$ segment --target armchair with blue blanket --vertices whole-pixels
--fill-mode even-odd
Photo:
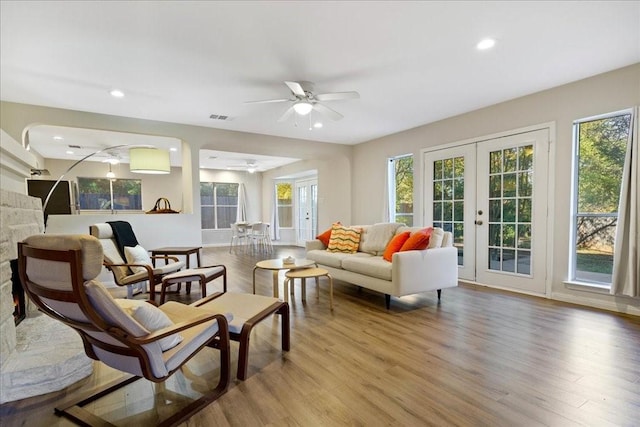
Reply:
[[[166,275],[180,271],[184,267],[185,263],[172,256],[149,256],[148,252],[139,244],[130,224],[124,221],[113,221],[105,223],[98,223],[90,226],[90,234],[98,239],[103,248],[104,258],[104,266],[112,272],[116,286],[127,286],[127,297],[132,299],[134,292],[146,292],[144,286],[148,281],[149,287],[150,299],[155,300],[155,286],[161,283],[162,278]],[[154,266],[153,260],[159,259],[166,262]]]

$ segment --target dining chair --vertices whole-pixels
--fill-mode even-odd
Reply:
[[[248,235],[247,228],[243,225],[242,227],[236,223],[231,223],[231,240],[229,249],[229,253],[231,253],[235,244],[236,247],[242,245],[242,241],[244,241],[245,249],[248,242]]]
[[[269,224],[265,223],[256,223],[252,225],[251,232],[249,236],[251,240],[251,247],[253,251],[258,252],[271,253],[272,249],[271,242],[269,234]]]

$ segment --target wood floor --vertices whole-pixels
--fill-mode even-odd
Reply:
[[[592,426],[640,426],[640,318],[468,285],[443,290],[441,303],[434,292],[392,300],[391,310],[384,309],[384,296],[336,281],[333,313],[329,309],[327,282],[322,281],[317,301],[315,285],[308,286],[306,303],[301,302],[299,283],[291,307],[291,352],[280,351],[279,318],[267,319],[254,329],[250,348],[248,379],[241,383],[234,378],[227,393],[183,425],[188,426]],[[183,402],[161,387],[141,380],[116,395],[101,399],[90,408],[117,425],[152,426]],[[73,424],[52,414],[54,405],[63,398],[117,376],[114,371],[98,363],[93,376],[63,391],[0,406],[0,426],[67,426]],[[229,292],[251,292],[253,266],[258,259],[304,255],[301,248],[279,247],[272,256],[262,257],[228,253],[227,248],[204,248],[203,263],[224,263],[229,270]],[[165,388],[192,395],[216,375],[217,353],[207,348],[188,364],[191,370],[176,374]],[[257,271],[258,294],[272,295],[271,271]],[[187,302],[200,297],[196,288],[188,298],[183,293],[169,297]],[[235,376],[238,344],[232,343],[232,368]],[[209,293],[221,287],[217,281],[208,284]]]

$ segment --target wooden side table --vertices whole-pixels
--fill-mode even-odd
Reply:
[[[327,270],[322,268],[307,268],[305,269],[300,269],[287,271],[285,274],[284,289],[285,296],[284,297],[285,302],[287,302],[288,287],[291,285],[291,293],[293,294],[294,279],[301,279],[302,300],[306,301],[306,278],[315,278],[316,283],[317,297],[319,300],[319,278],[324,276],[328,278],[329,282],[329,293],[330,309],[333,310],[333,281],[331,276]]]
[[[196,247],[164,247],[150,250],[152,256],[159,255],[184,255],[186,258],[186,269],[190,268],[190,256],[195,253],[197,258],[197,263],[196,267],[200,267],[201,258],[200,257],[200,252],[201,246]],[[154,262],[154,268],[155,266],[155,260]]]
[[[273,296],[278,299],[279,295],[278,274],[280,270],[290,270],[310,267],[311,266],[317,266],[315,261],[307,259],[295,259],[293,263],[286,263],[281,259],[270,259],[257,262],[253,270],[253,294],[256,294],[256,270],[258,269],[273,270]]]

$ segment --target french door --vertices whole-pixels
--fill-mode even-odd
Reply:
[[[458,250],[459,278],[495,287],[535,294],[545,294],[546,290],[547,202],[548,152],[549,129],[542,129],[424,153],[425,224],[433,224],[453,233],[454,243]]]
[[[306,241],[313,240],[315,235],[317,235],[317,202],[318,188],[317,179],[310,179],[295,182],[296,230],[296,244],[299,246],[304,246]]]

